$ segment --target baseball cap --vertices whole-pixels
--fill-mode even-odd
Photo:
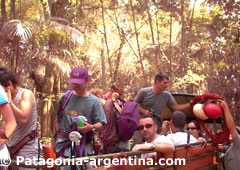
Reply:
[[[71,71],[69,83],[82,84],[84,84],[85,80],[88,79],[88,72],[86,68],[80,67],[76,67],[78,68],[75,68]]]

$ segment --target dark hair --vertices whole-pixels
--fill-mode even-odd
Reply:
[[[1,67],[0,68],[0,84],[5,87],[8,87],[10,85],[9,81],[11,81],[14,87],[15,89],[18,84],[18,80],[17,80],[15,75],[9,70],[7,68]]]
[[[180,111],[176,111],[174,112],[173,113],[173,114],[171,118],[173,125],[177,128],[183,129],[186,123],[186,117],[184,113]]]
[[[115,86],[117,85],[112,85],[111,88],[112,89],[115,91],[117,91],[119,89]]]
[[[202,129],[200,128],[200,124],[195,120],[193,120],[188,123],[192,123],[196,126],[197,130],[198,130]]]
[[[203,136],[201,134],[201,129],[200,124],[195,120],[193,120],[191,121],[187,124],[192,123],[193,123],[197,129],[198,131],[199,129],[199,137]]]
[[[141,114],[139,121],[140,119],[151,118],[153,120],[154,124],[157,124],[156,120],[153,116],[144,114],[142,116]]]
[[[160,72],[161,73],[156,74],[155,77],[155,84],[157,80],[158,81],[160,82],[163,81],[164,78],[168,80],[169,80],[169,79],[168,75]]]

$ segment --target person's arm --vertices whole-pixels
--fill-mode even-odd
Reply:
[[[236,136],[237,132],[235,125],[235,123],[233,119],[228,106],[226,102],[222,100],[217,100],[219,101],[219,105],[223,110],[225,117],[225,119],[226,123],[231,135],[232,135],[233,140],[235,136]]]
[[[0,146],[7,140],[3,138],[2,139],[1,136],[4,136],[8,138],[9,138],[16,128],[17,124],[16,125],[16,121],[10,106],[8,103],[6,103],[1,105],[0,106],[0,111],[3,115],[3,117],[6,123],[5,130],[1,132],[0,133],[2,134],[0,137],[0,142]]]
[[[138,144],[133,147],[132,151],[137,151],[144,150],[142,151],[147,150],[145,151],[149,150],[153,150],[159,152],[165,153],[170,152],[174,152],[175,148],[173,145],[166,143],[154,143],[156,144],[149,143],[145,143],[143,144]]]
[[[169,106],[175,111],[182,111],[186,110],[190,108],[190,102],[185,104],[179,104],[175,102],[174,104],[170,105]]]
[[[26,91],[22,93],[21,99],[19,107],[17,107],[9,98],[10,102],[10,105],[14,114],[15,118],[16,118],[17,122],[23,125],[29,120],[32,113],[33,104],[34,98],[33,93],[29,91]]]
[[[153,113],[148,110],[144,109],[139,105],[141,104],[138,104],[138,108],[140,113],[144,114],[148,114],[151,115]]]

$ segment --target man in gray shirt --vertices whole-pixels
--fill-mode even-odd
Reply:
[[[68,132],[75,123],[74,118],[78,116],[84,116],[88,121],[83,121],[84,127],[77,127],[77,129],[82,135],[93,132],[102,130],[103,126],[107,123],[104,111],[101,103],[98,97],[95,96],[87,91],[87,87],[89,82],[89,78],[87,69],[81,67],[77,67],[72,70],[69,83],[73,92],[67,103],[66,107],[64,108],[60,124],[59,125],[60,132],[58,134],[56,142],[56,150],[59,154],[59,156],[63,157],[67,157],[71,154],[68,151],[70,146],[67,145],[69,142],[68,136],[66,136],[66,132]],[[94,154],[93,145],[91,140],[86,139],[85,147],[88,154]],[[65,94],[60,100],[60,109],[64,100]],[[63,148],[64,148],[63,154],[58,152]],[[57,115],[58,119],[60,117],[58,113]]]
[[[178,104],[172,95],[172,94],[167,91],[166,90],[169,85],[169,76],[163,73],[159,73],[155,75],[155,82],[153,86],[151,87],[142,88],[139,92],[135,98],[135,100],[138,104],[139,110],[141,114],[152,115],[154,111],[154,113],[160,115],[162,111],[166,105],[170,106],[172,110],[176,111],[177,110],[182,111],[186,109],[190,108],[190,103],[182,104]],[[134,144],[142,143],[142,138],[138,132],[135,132],[133,139],[134,140],[133,145],[134,147]],[[161,129],[161,120],[159,120],[158,128],[159,127],[158,133],[160,133]],[[153,115],[155,118],[156,120],[156,115]]]
[[[172,110],[177,111],[175,110],[182,111],[187,109],[190,107],[190,103],[182,104],[178,104],[175,100],[173,96],[167,91],[166,90],[169,85],[169,79],[168,75],[162,73],[158,73],[155,77],[155,83],[153,87],[149,87],[141,89],[135,98],[135,100],[139,105],[139,111],[143,114],[151,114],[153,113],[149,110],[151,109],[156,113],[160,114],[166,105],[170,106]]]

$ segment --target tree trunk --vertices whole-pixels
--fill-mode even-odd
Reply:
[[[101,52],[101,64],[102,68],[101,66],[102,70],[102,82],[101,85],[102,83],[102,88],[104,91],[104,93],[107,89],[106,82],[106,66],[105,62],[104,49],[102,49]],[[104,41],[103,39],[102,42]]]
[[[16,13],[15,8],[15,4],[16,0],[11,0],[11,10],[12,18],[15,19],[16,19],[16,14],[15,11]]]
[[[45,94],[45,99],[42,104],[41,111],[41,136],[44,137],[50,137],[51,135],[51,126],[53,123],[53,118],[56,113],[53,111],[56,110],[56,104],[53,104],[52,98],[53,94],[53,87],[56,86],[57,88],[61,88],[60,87],[59,77],[55,79],[55,76],[58,76],[57,66],[56,65],[49,62],[46,67],[46,72],[45,72],[43,88],[42,93]],[[68,5],[69,4],[68,0],[59,0],[51,5],[51,16],[64,18],[65,13],[65,9]],[[61,42],[60,44],[56,36],[56,35],[53,34],[49,36],[49,49],[54,49],[61,48]],[[59,97],[60,89],[55,91],[55,95]],[[47,5],[45,8],[47,9]]]
[[[169,59],[170,63],[169,66],[170,64],[169,68],[169,72],[171,75],[172,71],[172,26],[173,12],[171,8],[170,15],[170,26],[169,41]],[[172,5],[172,0],[170,1],[171,3]],[[169,76],[171,76],[170,74]]]
[[[194,0],[194,5],[193,6],[192,13],[191,17],[190,24],[188,31],[187,41],[186,46],[188,55],[189,54],[191,54],[191,48],[188,48],[189,44],[191,44],[192,30],[193,20],[195,8],[196,2],[196,0]]]
[[[149,4],[148,0],[145,0],[147,13],[148,15],[148,20],[150,28],[152,39],[152,44],[154,45],[155,44],[154,33],[153,27],[152,24],[152,20],[149,10]],[[156,50],[155,53],[155,59],[156,69],[158,66],[158,52],[160,52]]]
[[[17,71],[17,61],[19,57],[19,46],[20,38],[15,36],[12,44],[13,52],[11,59],[11,71],[14,73],[18,72]]]
[[[186,57],[187,59],[186,54],[186,25],[185,18],[184,14],[185,8],[184,0],[181,0],[181,17],[182,29],[181,44],[181,51],[182,49],[181,58],[181,71],[182,77],[185,73],[186,65]]]
[[[6,0],[1,0],[1,9],[2,23],[4,23],[7,19],[6,6]]]
[[[60,98],[61,98],[60,91],[61,93],[61,78],[58,70],[55,75],[54,82],[55,82],[53,88],[53,94],[55,94],[55,98],[54,99],[56,100],[52,100],[53,104],[53,107],[51,109],[51,115],[50,113],[51,118],[51,122],[54,122],[56,118],[56,114]],[[54,128],[53,125],[55,124],[51,123],[51,132],[53,133],[54,130],[52,129]]]
[[[117,59],[115,63],[116,63],[116,68],[115,66],[113,81],[116,82],[118,77],[117,78],[118,72],[119,67],[122,54],[122,53],[121,51],[123,46],[125,42],[124,40],[126,39],[122,36],[122,32],[120,28],[118,20],[118,16],[116,14],[116,10],[114,10],[115,19],[116,21],[116,25],[118,30],[119,38],[121,41],[120,46],[118,50],[118,54]]]
[[[135,33],[136,37],[137,44],[139,56],[139,61],[141,66],[143,77],[146,78],[146,76],[142,60],[142,54],[141,56],[140,46],[138,38],[138,34],[136,26],[136,23],[134,9],[132,4],[132,0],[130,0],[131,9],[132,11],[132,15],[134,26]],[[147,81],[145,81],[146,83],[147,85]]]
[[[49,4],[47,0],[40,0],[41,3],[43,8],[44,18],[44,19],[48,19],[50,16],[50,11]]]
[[[100,0],[101,4],[102,12],[102,19],[104,31],[104,35],[105,43],[107,51],[107,54],[109,67],[110,71],[109,69],[111,81],[113,83],[112,68],[111,59],[110,57],[108,44],[107,37],[106,27],[105,23],[104,10],[103,0]]]
[[[52,102],[52,98],[54,83],[56,68],[57,67],[50,63],[48,63],[46,67],[46,71],[45,73],[43,89],[42,93],[44,94],[44,99],[40,109],[41,121],[41,137],[50,137],[51,135],[51,112]]]

